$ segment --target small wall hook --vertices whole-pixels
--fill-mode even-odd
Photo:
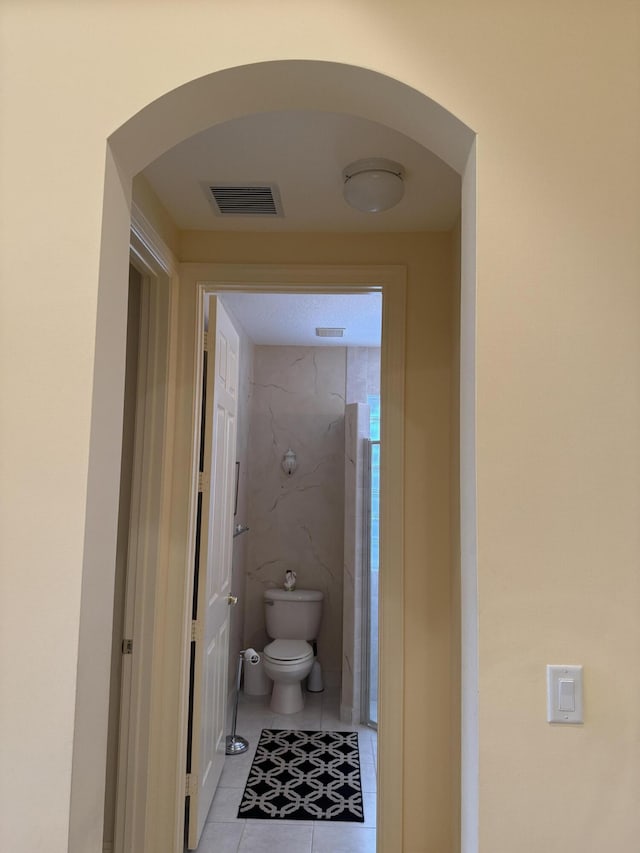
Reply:
[[[289,447],[282,459],[282,468],[289,477],[293,474],[297,467],[297,458],[295,452]]]

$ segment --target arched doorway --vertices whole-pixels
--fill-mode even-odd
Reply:
[[[468,792],[463,823],[473,829],[475,730],[474,688],[475,611],[474,586],[475,561],[474,388],[475,190],[474,135],[468,127],[422,93],[384,75],[361,68],[326,62],[278,61],[234,68],[197,79],[159,98],[123,125],[109,140],[103,226],[94,395],[105,406],[120,405],[122,370],[114,368],[110,330],[126,323],[126,300],[123,296],[124,276],[120,274],[127,264],[131,179],[157,156],[184,139],[213,124],[256,112],[298,109],[346,112],[394,127],[433,152],[463,176],[461,343],[461,527],[463,626],[462,650],[465,681],[463,692],[463,774]],[[381,730],[381,749],[388,757],[385,773],[389,793],[382,792],[381,849],[402,849],[402,784],[407,781],[403,758],[412,748],[402,740],[405,701],[404,670],[411,671],[412,659],[404,656],[407,635],[391,616],[386,631],[383,625],[380,641],[397,650],[400,691],[388,697],[389,725]],[[97,783],[95,768],[105,765],[100,739],[91,747],[89,734],[106,720],[89,719],[90,703],[84,701],[105,674],[94,670],[87,638],[91,633],[93,643],[111,643],[106,620],[100,619],[100,635],[96,634],[96,617],[103,603],[95,593],[82,604],[76,731],[71,821],[79,820],[80,792]],[[88,496],[88,518],[103,502],[105,469],[118,470],[118,436],[93,425]],[[179,654],[174,662],[174,680],[162,672],[153,691],[165,715],[157,721],[156,736],[166,741],[179,723],[180,705],[163,702],[163,688],[170,692],[181,672]],[[90,524],[86,544],[83,588],[99,589],[102,568],[111,564],[109,552],[102,547],[100,560],[91,559],[100,546]],[[172,802],[162,801],[163,792],[158,789],[153,805],[164,821],[155,825],[160,838],[174,837],[180,822],[174,795]],[[181,778],[181,755],[169,745],[165,751],[166,773]],[[400,625],[405,602],[398,600]]]

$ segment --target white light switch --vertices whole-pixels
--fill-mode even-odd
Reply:
[[[558,695],[559,699],[558,704],[559,711],[575,711],[575,684],[573,679],[565,678],[560,678],[558,682]]]
[[[574,724],[583,722],[582,677],[582,666],[571,666],[547,665],[547,720],[551,723],[567,723]]]

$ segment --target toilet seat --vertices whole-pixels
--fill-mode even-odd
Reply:
[[[265,646],[263,654],[267,658],[280,666],[297,665],[306,661],[313,657],[313,649],[305,640],[277,639]]]

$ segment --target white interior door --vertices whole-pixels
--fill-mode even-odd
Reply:
[[[238,369],[238,335],[218,298],[211,295],[207,339],[207,370],[205,404],[205,433],[199,564],[196,580],[194,629],[195,647],[191,763],[189,791],[188,849],[197,847],[225,760],[225,722],[229,635],[229,605],[232,547],[235,456],[236,448]]]

